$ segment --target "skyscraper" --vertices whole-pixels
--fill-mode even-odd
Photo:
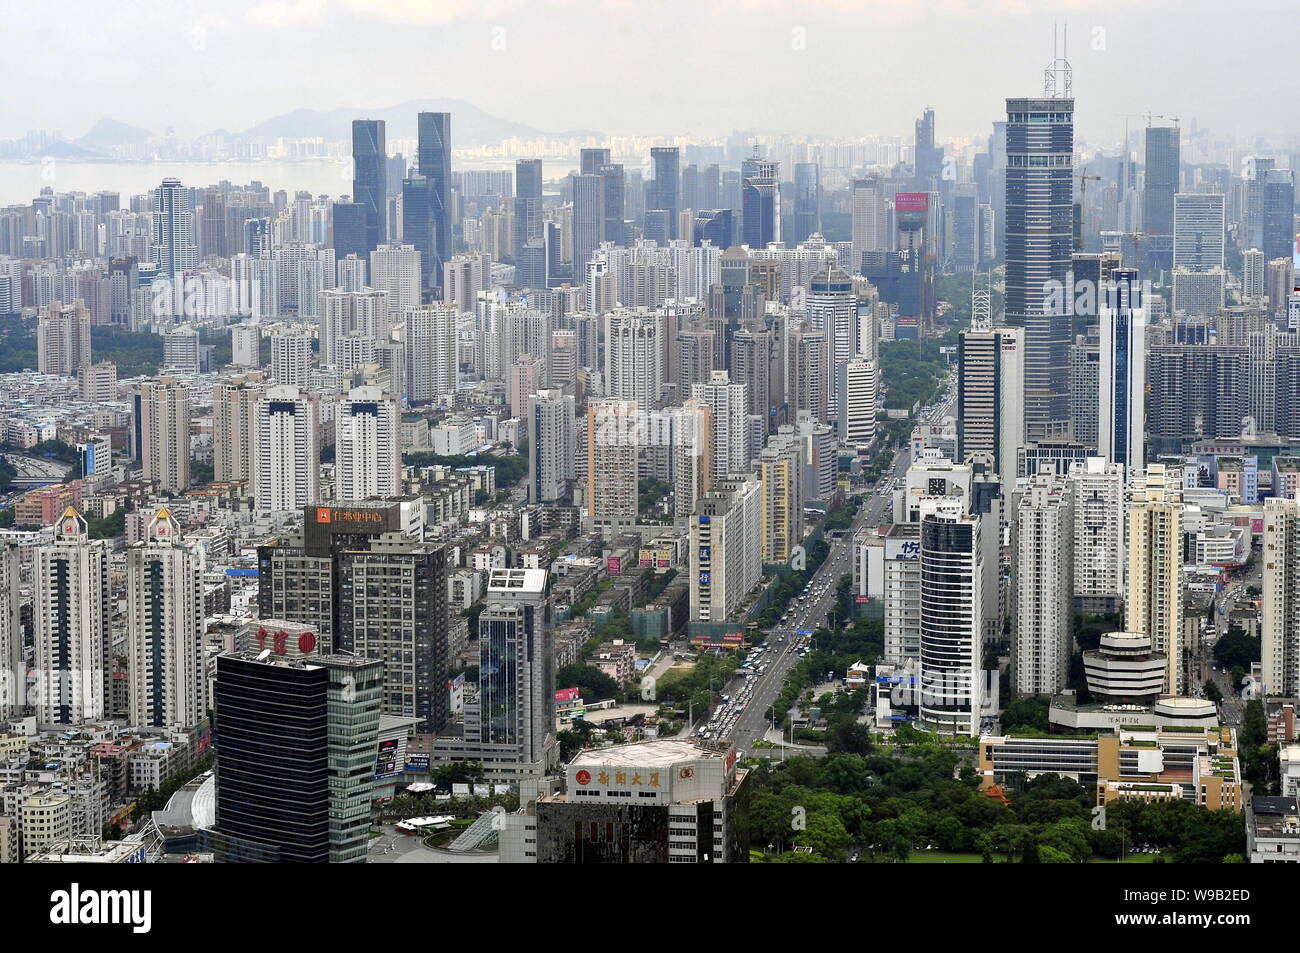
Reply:
[[[1006,481],[1013,482],[1017,474],[1018,451],[1024,445],[1024,334],[1022,329],[1002,326],[960,332],[958,350],[957,432],[958,462],[968,462],[974,454],[984,454],[990,458],[995,472]]]
[[[292,510],[320,500],[320,438],[319,404],[316,395],[304,392],[294,385],[276,385],[269,388],[257,405],[257,461],[256,498],[258,509]]]
[[[158,264],[160,277],[166,277],[173,285],[188,272],[198,266],[198,248],[194,212],[189,190],[177,178],[164,178],[159,188],[151,192],[151,209],[153,216],[153,253]]]
[[[512,253],[518,264],[530,242],[542,241],[543,236],[542,203],[543,184],[542,179],[542,159],[520,159],[515,162],[515,189],[513,217]]]
[[[215,731],[217,735],[215,828],[203,831],[204,844],[222,861],[232,863],[364,863],[367,855],[384,669],[382,660],[348,655],[314,655],[302,658],[230,651],[218,656],[214,686]]]
[[[1015,690],[1024,695],[1053,695],[1066,686],[1073,643],[1073,600],[1071,590],[1073,571],[1073,499],[1070,484],[1050,474],[1035,475],[1018,503],[1013,530],[1015,605],[1012,654]]]
[[[1181,644],[1183,617],[1182,589],[1180,583],[1183,548],[1183,506],[1180,493],[1167,488],[1165,466],[1153,463],[1135,477],[1126,506],[1128,584],[1125,605],[1125,630],[1150,635],[1155,650],[1166,653],[1168,664],[1164,687],[1166,693],[1178,694],[1185,690]]]
[[[33,623],[36,667],[41,678],[34,701],[39,723],[76,725],[104,717],[108,712],[106,694],[106,663],[111,637],[112,592],[110,587],[107,542],[89,540],[87,521],[73,508],[68,506],[55,525],[53,540],[38,546],[33,550]],[[8,598],[16,598],[16,590]]]
[[[141,462],[144,480],[154,481],[160,490],[183,491],[190,486],[190,396],[188,388],[174,378],[164,377],[141,383],[134,397],[133,445],[136,459]]]
[[[1113,269],[1102,290],[1103,296],[1099,320],[1101,333],[1099,373],[1098,453],[1110,462],[1122,464],[1130,470],[1141,470],[1145,463],[1144,443],[1146,433],[1145,420],[1147,312],[1137,269]]]
[[[143,541],[127,548],[127,649],[129,669],[129,724],[144,726],[193,728],[208,715],[208,680],[205,668],[204,627],[203,556],[198,545],[184,541],[178,524],[167,508],[162,506],[147,523]]]
[[[820,182],[820,166],[816,163],[796,163],[794,170],[793,232],[789,240],[796,245],[805,241],[812,235],[821,231],[820,212],[821,187]]]
[[[1261,629],[1262,655],[1262,685],[1265,695],[1294,697],[1300,693],[1300,501],[1287,498],[1269,498],[1264,503],[1264,534],[1263,609]]]
[[[403,334],[406,352],[407,372],[407,397],[413,401],[429,401],[456,393],[459,371],[456,334],[456,310],[448,305],[433,304],[406,310]]]
[[[1124,529],[1126,476],[1124,466],[1109,463],[1102,457],[1090,457],[1071,465],[1068,476],[1073,486],[1073,548],[1074,552],[1073,593],[1082,611],[1098,613],[1114,611],[1124,593],[1125,534]]]
[[[346,503],[377,497],[384,498],[398,495],[401,489],[400,416],[396,400],[377,386],[361,386],[349,390],[345,398],[339,401],[335,412],[336,446],[335,458],[336,500]]]
[[[573,276],[585,276],[587,263],[601,243],[605,227],[605,178],[598,174],[583,174],[573,178],[574,198],[573,231]]]
[[[982,629],[984,577],[985,570],[980,543],[980,517],[963,513],[956,500],[921,519],[920,548],[921,587],[920,592],[920,724],[927,729],[945,734],[978,735],[982,698]]]
[[[768,242],[779,242],[781,238],[781,206],[779,162],[755,156],[744,160],[742,164],[742,212],[743,244],[755,250],[766,249]]]
[[[450,228],[452,211],[450,202],[451,170],[451,113],[421,112],[418,116],[418,171],[426,194],[423,205],[427,212],[429,235],[428,250],[421,249],[422,292],[427,293],[442,281],[442,263],[450,257]],[[413,213],[405,200],[406,191],[404,188],[403,218]],[[413,199],[418,206],[421,201],[417,192]]]
[[[576,475],[576,426],[574,397],[559,390],[547,389],[531,394],[528,399],[527,413],[529,454],[529,503],[554,503],[565,497]]]
[[[358,253],[367,255],[388,240],[387,207],[387,173],[386,126],[384,120],[353,120],[352,125],[352,153],[354,166],[353,201],[363,209],[364,235],[361,248]],[[338,243],[336,239],[335,247],[338,254]]]
[[[838,370],[840,379],[838,385],[837,435],[842,442],[864,448],[869,447],[874,440],[876,427],[876,402],[878,391],[878,375],[875,361],[864,358],[855,358],[841,364]]]
[[[41,373],[67,377],[76,376],[82,368],[91,364],[91,331],[92,315],[80,299],[68,305],[55,301],[39,310],[37,329],[37,347],[38,369]]]
[[[1171,127],[1148,126],[1145,132],[1145,170],[1143,200],[1143,231],[1146,236],[1174,234],[1174,198],[1179,189],[1180,147],[1180,130],[1176,125]]]
[[[680,204],[680,150],[676,147],[653,147],[651,151],[653,174],[648,201],[647,210],[660,210],[666,213],[668,234],[669,239],[678,237],[675,231]]]
[[[214,385],[212,390],[213,448],[213,481],[219,483],[247,481],[250,492],[256,476],[255,456],[257,427],[256,406],[263,391],[260,382],[255,378],[237,377]]]
[[[484,607],[479,617],[479,742],[484,760],[512,763],[520,773],[532,776],[544,776],[559,762],[554,726],[555,672],[547,599],[547,571],[536,569],[494,569],[489,577]]]
[[[1028,439],[1040,440],[1070,435],[1068,396],[1068,350],[1070,342],[1070,296],[1067,291],[1071,261],[1072,234],[1073,98],[1007,99],[1005,202],[1006,284],[1005,309],[1007,324],[1025,327],[1025,416]]]

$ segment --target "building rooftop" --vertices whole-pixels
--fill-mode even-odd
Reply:
[[[688,742],[675,740],[658,740],[580,752],[573,761],[571,765],[643,767],[663,767],[687,760],[697,760],[705,758],[723,758],[725,753],[705,749]]]

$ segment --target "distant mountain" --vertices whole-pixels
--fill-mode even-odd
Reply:
[[[377,119],[386,121],[387,139],[416,137],[417,131],[417,114],[424,111],[452,113],[452,141],[455,147],[493,145],[509,137],[567,136],[602,136],[598,133],[584,131],[548,133],[528,125],[495,117],[465,101],[442,98],[410,101],[390,107],[375,109],[338,109],[327,111],[300,109],[268,119],[238,134],[242,137],[287,138],[322,137],[328,141],[349,140],[351,135],[351,122],[355,119]]]
[[[103,119],[98,122],[84,135],[75,141],[76,145],[89,149],[104,149],[116,146],[137,145],[147,142],[153,134],[149,130],[133,126],[111,119]]]

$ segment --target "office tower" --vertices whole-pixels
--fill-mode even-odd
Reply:
[[[392,497],[401,493],[400,413],[395,399],[376,386],[361,386],[348,390],[346,398],[338,402],[335,412],[336,447],[335,456],[335,500],[344,503],[356,502],[375,497]]]
[[[255,453],[257,428],[256,406],[262,394],[261,380],[253,377],[238,377],[212,385],[213,481],[217,483],[231,483],[244,482],[248,484],[246,495],[251,495],[256,475]]]
[[[179,492],[189,488],[190,482],[190,438],[191,406],[189,389],[171,376],[142,382],[134,397],[134,421],[133,444],[135,457],[142,465],[143,478],[156,484],[158,489]]]
[[[1022,695],[1053,695],[1066,686],[1073,643],[1073,602],[1071,587],[1074,570],[1073,538],[1074,520],[1071,484],[1052,475],[1036,474],[1018,503],[1012,532],[1015,594],[1014,598],[1013,667],[1015,690]]]
[[[935,147],[934,109],[926,108],[915,124],[914,155],[915,182],[917,189],[933,192],[939,191],[943,169],[944,153],[943,147]]]
[[[656,210],[665,212],[668,232],[667,239],[679,238],[675,231],[680,204],[680,150],[676,147],[655,147],[650,150],[653,169],[653,177],[650,184],[647,211]]]
[[[1178,127],[1149,127],[1145,131],[1145,165],[1142,226],[1145,236],[1174,234],[1174,203],[1180,180],[1180,131]]]
[[[1276,322],[1286,317],[1288,301],[1295,288],[1296,277],[1294,259],[1289,255],[1269,260],[1266,265],[1265,280],[1265,295],[1269,314]]]
[[[742,243],[753,249],[766,249],[768,242],[781,242],[781,202],[779,161],[762,159],[755,156],[744,160],[742,164]]]
[[[852,272],[859,273],[862,269],[862,253],[868,251],[887,251],[891,246],[889,227],[889,210],[887,197],[878,176],[869,176],[851,181],[851,214]]]
[[[40,309],[37,326],[37,347],[38,369],[40,373],[68,377],[76,376],[81,369],[91,363],[91,314],[82,301],[78,300],[67,306],[57,300]]]
[[[791,329],[787,336],[787,401],[792,415],[805,413],[822,422],[829,422],[828,403],[830,369],[827,362],[826,337],[823,332],[805,323]]]
[[[407,399],[418,402],[431,401],[454,395],[458,385],[459,366],[457,357],[456,314],[454,309],[445,305],[433,304],[406,310],[403,338],[406,350],[407,374]]]
[[[418,175],[426,194],[424,200],[429,224],[431,237],[427,256],[421,255],[421,290],[428,293],[442,278],[442,263],[451,256],[450,229],[452,214],[450,199],[451,177],[451,118],[449,113],[422,112],[418,114]],[[403,193],[403,220],[414,211],[405,201],[405,187]]]
[[[366,210],[360,203],[339,201],[332,204],[331,215],[330,241],[333,247],[336,261],[347,257],[368,254],[369,250],[366,246]]]
[[[626,244],[626,204],[624,167],[620,164],[607,164],[600,167],[598,171],[604,182],[603,204],[605,218],[602,233],[602,240],[620,245]],[[575,279],[580,274],[575,270]]]
[[[581,148],[580,153],[579,175],[598,174],[602,168],[609,165],[611,161],[611,150],[607,148]]]
[[[820,183],[820,166],[816,163],[796,163],[794,169],[793,232],[788,241],[796,245],[805,241],[811,236],[821,232],[820,211],[821,188]]]
[[[959,502],[949,501],[925,516],[920,523],[920,589],[919,722],[923,728],[945,734],[979,735],[981,725],[981,709],[983,702],[982,667],[984,566],[980,541],[981,517],[964,513]]]
[[[535,838],[518,838],[529,850],[511,850],[512,838],[504,838],[502,859],[554,864],[643,863],[680,864],[747,863],[749,847],[747,773],[728,752],[706,750],[678,740],[658,740],[579,753],[566,768],[567,784],[564,793],[544,795],[535,805]]]
[[[368,549],[382,536],[407,531],[420,523],[410,501],[369,501],[344,507],[314,506],[304,507],[302,529],[278,539],[272,544],[258,546],[259,583],[257,602],[259,618],[290,621],[311,628],[317,636],[320,652],[351,650],[351,622],[347,625],[346,638],[340,632],[339,609],[339,576],[342,553]]]
[[[605,215],[604,204],[605,180],[600,174],[583,174],[573,178],[574,199],[573,254],[573,276],[585,275],[586,266],[601,243],[605,227]]]
[[[312,346],[311,338],[305,333],[289,330],[276,332],[271,335],[271,355],[270,378],[273,382],[287,386],[306,387],[309,383]]]
[[[1114,611],[1124,593],[1125,538],[1124,533],[1126,475],[1123,465],[1108,463],[1103,457],[1090,457],[1070,465],[1069,476],[1073,501],[1073,551],[1074,555],[1072,593],[1081,611],[1097,613]]]
[[[1300,533],[1300,503],[1295,498],[1276,498],[1265,499],[1264,524],[1263,608],[1261,621],[1262,665],[1262,687],[1264,695],[1294,697],[1300,693]]]
[[[707,241],[716,248],[726,249],[732,246],[734,233],[733,220],[733,213],[731,209],[700,210],[695,217],[692,238],[692,244],[697,247]]]
[[[960,332],[958,349],[957,454],[958,462],[968,462],[974,455],[985,455],[991,460],[996,473],[1009,483],[1016,477],[1018,453],[1024,442],[1024,330],[1012,327],[990,327]]]
[[[444,547],[414,540],[402,533],[372,538],[367,549],[346,550],[338,555],[338,646],[359,656],[385,660],[385,675],[382,699],[382,713],[417,720],[417,732],[443,732],[449,720],[448,692],[447,557]]]
[[[1180,494],[1165,487],[1165,466],[1153,464],[1135,476],[1126,506],[1128,584],[1125,605],[1125,631],[1145,634],[1151,637],[1155,650],[1166,653],[1168,661],[1165,683],[1165,693],[1181,694],[1185,689],[1183,674],[1181,636],[1183,620],[1182,590],[1180,584],[1183,548],[1182,530],[1183,510]]]
[[[852,278],[832,263],[816,274],[811,280],[806,300],[806,317],[812,327],[824,335],[827,346],[825,357],[825,380],[828,386],[827,407],[838,407],[839,367],[856,355],[858,338],[857,330],[858,306]]]
[[[189,191],[175,178],[164,178],[160,187],[151,192],[151,211],[153,218],[153,256],[159,267],[159,276],[168,279],[174,286],[184,274],[197,268],[199,259],[193,208]]]
[[[203,192],[199,229],[200,257],[205,259],[211,257],[228,257],[226,225],[226,211],[224,195],[219,189],[208,189]]]
[[[1225,203],[1223,194],[1179,192],[1174,197],[1173,227],[1174,241],[1173,267],[1195,271],[1208,271],[1224,268],[1225,228]]]
[[[696,383],[691,386],[690,396],[709,407],[711,430],[710,438],[712,483],[716,483],[729,475],[744,473],[747,469],[752,455],[747,423],[748,409],[748,394],[745,384],[731,382],[727,371],[711,371],[708,383]]]
[[[259,510],[292,510],[320,500],[320,431],[319,404],[317,398],[295,386],[282,384],[269,387],[256,408],[257,431],[255,496]]]
[[[876,362],[865,358],[854,358],[839,366],[837,422],[837,434],[839,441],[865,449],[874,441],[876,426],[876,406],[879,383]]]
[[[522,159],[515,162],[515,191],[513,203],[513,220],[512,253],[517,263],[528,243],[542,240],[542,195],[543,189],[542,174],[542,159]]]
[[[382,660],[346,655],[319,654],[304,658],[249,652],[227,652],[217,656],[214,686],[214,726],[217,736],[215,826],[201,835],[218,860],[229,863],[364,863],[367,855],[384,675]]]
[[[89,540],[87,521],[73,508],[68,506],[54,526],[53,540],[34,546],[32,561],[32,615],[36,669],[40,679],[36,686],[36,697],[32,699],[39,723],[77,725],[105,717],[110,712],[106,695],[108,654],[110,650],[112,605],[107,542]],[[7,598],[14,599],[18,592],[10,588]],[[25,682],[26,666],[20,668]]]
[[[387,171],[386,126],[384,120],[352,120],[353,201],[363,209],[364,232],[361,248],[355,250],[359,254],[368,255],[387,240],[388,231],[387,212]]]
[[[401,241],[415,250],[418,256],[421,300],[429,293],[434,279],[433,270],[436,258],[436,234],[437,222],[433,213],[434,209],[430,183],[423,175],[413,174],[403,180],[401,202]],[[441,265],[438,264],[438,277],[441,278]]]
[[[572,483],[576,478],[576,432],[575,401],[574,396],[555,389],[545,389],[532,394],[528,397],[527,416],[529,456],[529,503],[555,503],[567,497]]]
[[[585,502],[589,517],[599,526],[635,523],[638,507],[638,460],[643,428],[642,416],[635,402],[610,399],[589,403],[587,413],[587,497]]]
[[[756,455],[754,465],[761,492],[761,550],[763,563],[783,564],[789,561],[795,548],[803,538],[803,501],[802,480],[804,459],[803,442],[790,426],[783,426]]]
[[[605,317],[605,380],[606,394],[611,397],[635,402],[642,410],[657,410],[662,404],[662,392],[666,377],[665,320],[660,314],[641,311],[616,310]]]
[[[129,669],[129,723],[138,726],[190,728],[205,719],[208,711],[208,681],[205,669],[203,568],[204,556],[198,545],[184,541],[179,525],[166,507],[161,507],[147,523],[143,540],[127,548],[127,653]]]
[[[411,244],[388,244],[379,246],[370,256],[371,285],[376,290],[387,292],[390,310],[394,314],[404,313],[407,309],[420,306],[421,261],[419,251]]]
[[[760,416],[765,422],[774,416],[773,412],[784,404],[784,395],[776,392],[780,389],[780,380],[777,375],[779,355],[776,351],[774,334],[756,322],[733,334],[731,345],[731,376],[746,387],[748,414]],[[762,433],[766,437],[766,426]]]
[[[714,481],[711,490],[699,499],[695,515],[690,519],[690,616],[693,621],[725,623],[762,576],[762,491],[758,480],[748,476],[734,476]]]
[[[484,606],[479,618],[479,745],[484,760],[509,763],[526,776],[544,776],[559,762],[554,724],[555,670],[547,598],[547,571],[538,569],[494,569],[489,576]]]
[[[1144,467],[1147,309],[1137,269],[1114,269],[1103,287],[1103,299],[1099,321],[1101,333],[1099,369],[1098,451],[1101,456],[1130,470],[1140,470]]]
[[[1069,435],[1068,375],[1071,311],[1066,290],[1071,262],[1072,232],[1073,98],[1007,99],[1005,199],[1006,322],[1025,329],[1024,400],[1027,439],[1037,441]]]
[[[248,368],[256,368],[261,366],[261,345],[262,331],[260,327],[250,324],[239,324],[231,327],[231,346],[232,358],[231,363],[239,367]]]
[[[974,186],[957,186],[952,198],[952,209],[950,219],[952,236],[951,240],[950,259],[954,272],[963,273],[975,271],[981,261],[979,205]]]
[[[1295,170],[1269,169],[1256,175],[1262,175],[1261,191],[1260,240],[1259,246],[1268,262],[1277,259],[1293,260],[1296,244],[1296,232],[1294,215],[1295,201]]]

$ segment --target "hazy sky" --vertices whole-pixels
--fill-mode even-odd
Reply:
[[[1068,22],[1080,134],[1096,142],[1119,138],[1123,112],[1153,111],[1197,120],[1224,134],[1290,136],[1300,125],[1300,92],[1295,47],[1300,8],[1294,0],[935,0],[336,0],[0,0],[6,40],[0,62],[0,138],[46,127],[76,138],[103,117],[187,136],[222,128],[237,131],[292,108],[380,107],[430,95],[463,98],[496,115],[550,131],[587,127],[614,134],[724,134],[735,129],[830,135],[911,134],[912,122],[926,104],[937,109],[937,137],[985,135],[1007,96],[1040,94],[1043,68],[1050,59],[1053,21]]]

